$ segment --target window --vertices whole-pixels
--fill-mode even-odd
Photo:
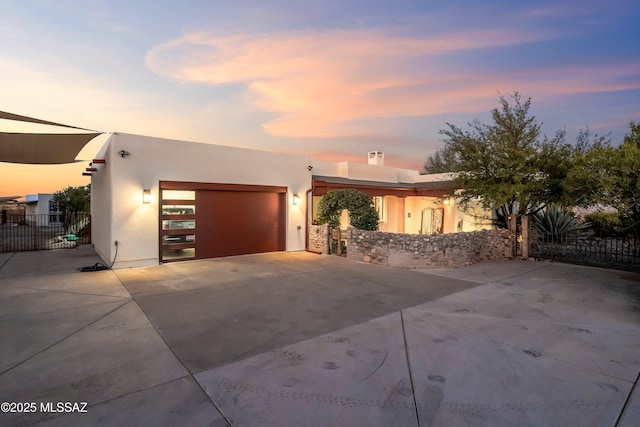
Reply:
[[[162,257],[163,261],[170,260],[180,260],[190,258],[195,258],[195,248],[187,248],[183,249],[163,249],[162,253]]]
[[[187,190],[162,190],[162,198],[165,200],[195,200],[195,191]]]
[[[195,205],[162,205],[162,215],[195,215]]]
[[[195,234],[173,234],[171,235],[162,235],[162,241],[163,245],[172,245],[186,243],[190,243],[195,242]]]
[[[170,190],[161,188],[160,232],[161,238],[160,252],[161,262],[182,260],[195,258],[196,246],[196,191],[194,190]]]
[[[165,230],[194,229],[195,229],[195,218],[190,220],[162,220],[162,229]]]

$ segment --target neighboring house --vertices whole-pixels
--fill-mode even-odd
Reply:
[[[53,194],[40,193],[36,194],[26,195],[25,205],[26,205],[25,213],[27,216],[26,220],[29,223],[40,226],[59,225],[61,222],[61,213],[53,200]]]
[[[375,151],[370,163],[314,161],[307,156],[115,133],[107,141],[88,170],[91,178],[92,239],[97,253],[116,268],[147,266],[165,262],[275,251],[304,251],[306,246],[308,227],[312,222],[319,198],[328,191],[339,188],[357,188],[371,196],[381,216],[380,229],[384,231],[414,233],[452,232],[480,228],[473,216],[460,211],[450,199],[441,199],[451,186],[447,175],[422,175],[415,171],[384,166],[384,154]]]

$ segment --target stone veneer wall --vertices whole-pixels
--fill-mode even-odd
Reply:
[[[430,268],[453,267],[468,265],[485,260],[512,258],[510,231],[506,230],[485,230],[470,232],[430,235],[419,235],[366,231],[350,228],[348,231],[347,258],[351,259],[396,267],[413,268]]]
[[[330,228],[329,224],[325,224],[321,225],[311,225],[309,228],[309,250],[326,254],[330,254]]]

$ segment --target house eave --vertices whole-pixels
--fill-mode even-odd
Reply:
[[[352,188],[360,190],[371,196],[381,195],[410,196],[420,196],[439,197],[448,194],[454,187],[452,181],[442,181],[411,183],[394,183],[378,181],[358,180],[340,177],[313,175],[313,195],[323,195],[332,190],[347,188]]]

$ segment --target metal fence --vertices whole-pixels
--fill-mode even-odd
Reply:
[[[640,241],[632,237],[621,238],[611,237],[595,237],[578,231],[559,235],[543,235],[532,229],[531,234],[530,255],[537,258],[543,258],[590,265],[640,271]]]
[[[74,248],[81,244],[91,243],[91,226],[90,215],[85,213],[62,215],[32,214],[6,215],[0,225],[0,252],[10,252],[44,250],[67,248]]]

